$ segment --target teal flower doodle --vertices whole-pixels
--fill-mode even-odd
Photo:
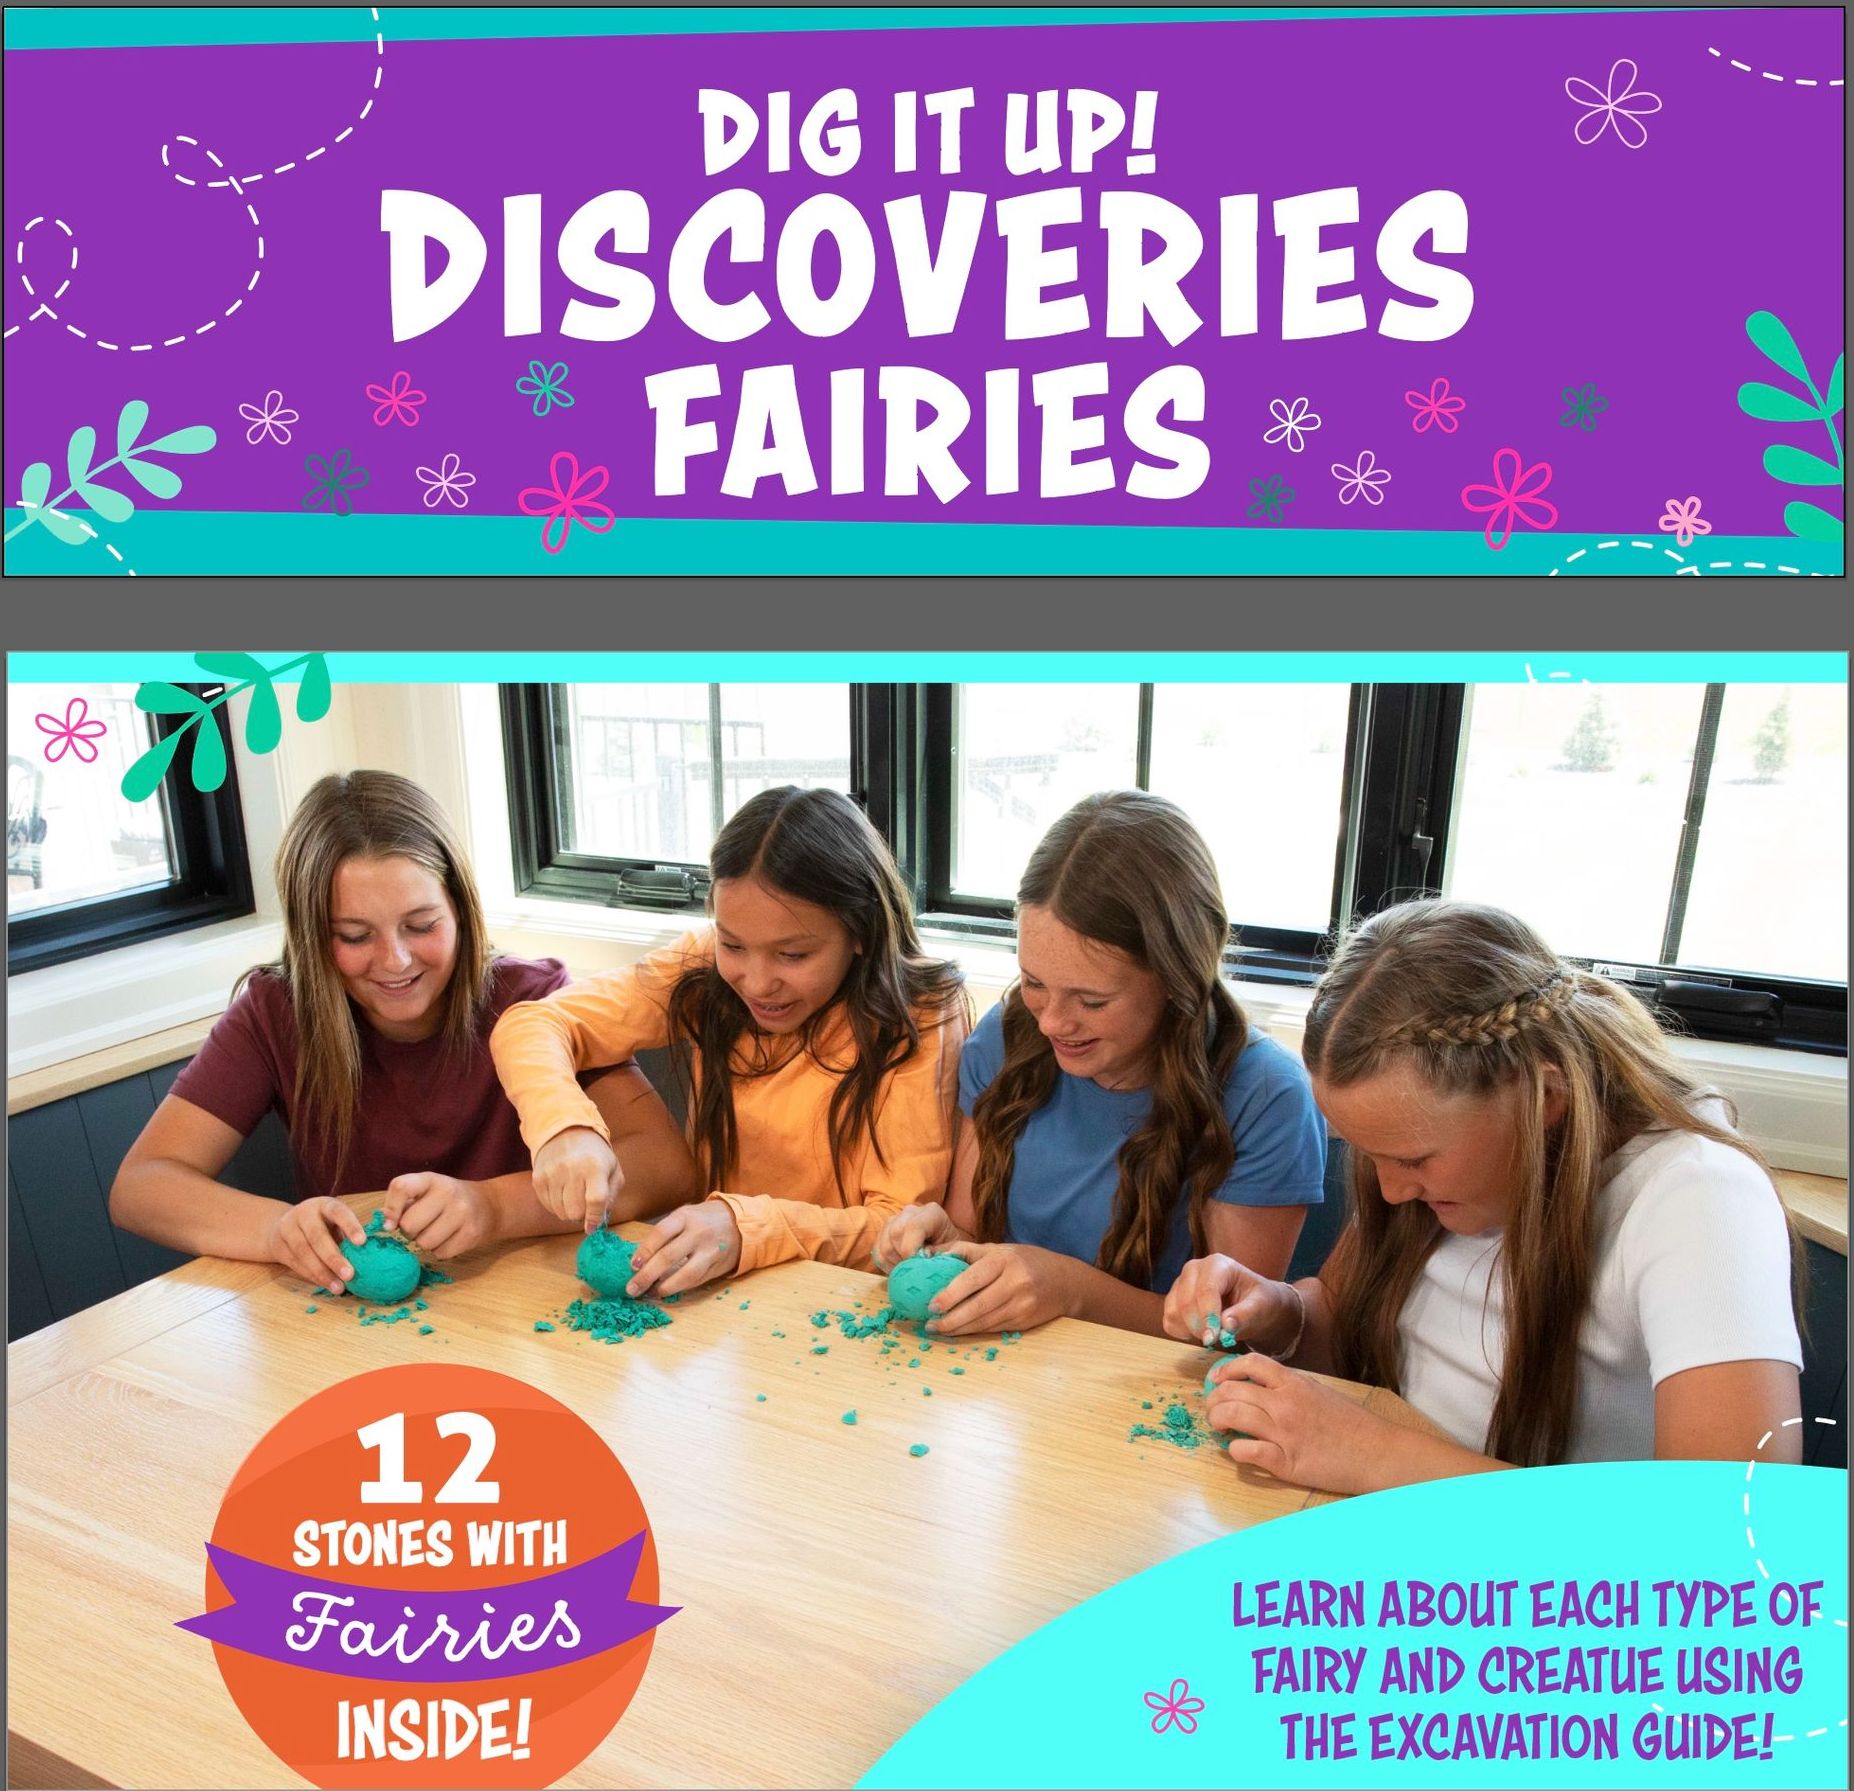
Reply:
[[[1248,506],[1247,514],[1251,521],[1278,518],[1285,505],[1294,501],[1295,491],[1278,476],[1251,480],[1249,489],[1256,501]]]
[[[528,375],[516,380],[516,390],[533,398],[533,415],[543,417],[554,407],[570,408],[576,400],[563,388],[569,369],[564,361],[545,366],[537,360],[531,360]]]
[[[1597,415],[1607,410],[1610,402],[1606,396],[1598,393],[1593,383],[1586,383],[1581,388],[1569,386],[1563,388],[1563,397],[1567,407],[1560,419],[1561,427],[1576,427],[1585,432],[1594,432]]]
[[[326,459],[313,454],[305,456],[304,467],[314,483],[302,500],[302,507],[307,511],[325,510],[344,517],[351,513],[351,494],[367,485],[370,478],[369,469],[352,466],[351,451],[342,448]]]

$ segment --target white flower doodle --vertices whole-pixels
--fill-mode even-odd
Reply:
[[[267,393],[263,408],[243,403],[238,406],[240,414],[250,425],[246,432],[247,443],[255,446],[268,438],[286,446],[292,440],[290,425],[300,421],[299,413],[294,409],[284,407],[281,391],[274,388]]]
[[[1587,147],[1598,142],[1606,130],[1613,129],[1618,139],[1629,149],[1638,150],[1646,144],[1649,134],[1639,118],[1660,112],[1663,103],[1657,94],[1635,88],[1638,71],[1635,61],[1623,57],[1613,64],[1604,90],[1577,77],[1567,78],[1563,86],[1568,97],[1585,110],[1573,128],[1576,140]]]
[[[1383,487],[1393,478],[1389,471],[1378,466],[1372,450],[1361,451],[1357,464],[1351,468],[1334,462],[1330,471],[1340,483],[1339,499],[1342,505],[1348,505],[1360,497],[1375,507],[1384,501]]]
[[[1295,398],[1291,406],[1281,399],[1270,400],[1269,411],[1277,420],[1276,426],[1266,431],[1262,439],[1267,445],[1284,441],[1291,452],[1301,452],[1305,445],[1305,434],[1322,427],[1322,417],[1310,411],[1308,399],[1304,396]]]
[[[441,499],[460,509],[466,507],[469,501],[467,488],[477,483],[475,474],[461,471],[460,457],[454,452],[443,456],[437,471],[423,465],[415,468],[416,476],[426,487],[422,501],[427,508],[435,508]]]

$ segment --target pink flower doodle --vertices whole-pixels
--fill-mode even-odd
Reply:
[[[1638,71],[1635,61],[1624,58],[1613,63],[1604,90],[1575,76],[1567,78],[1563,86],[1568,97],[1585,110],[1574,126],[1574,137],[1584,146],[1595,145],[1610,128],[1627,149],[1637,150],[1645,146],[1649,134],[1639,118],[1659,113],[1663,103],[1657,94],[1635,88]]]
[[[1551,484],[1552,466],[1542,462],[1526,468],[1517,449],[1503,447],[1494,454],[1494,484],[1464,486],[1460,501],[1471,511],[1489,516],[1484,531],[1488,546],[1498,552],[1505,547],[1519,524],[1543,531],[1557,526],[1557,508],[1539,495]]]
[[[610,473],[602,463],[581,473],[575,455],[563,450],[553,455],[550,465],[551,488],[523,488],[517,500],[524,515],[547,517],[542,532],[542,546],[550,554],[561,552],[573,522],[596,534],[608,533],[616,523],[615,513],[606,505],[589,501],[605,489]],[[589,520],[595,515],[603,521]]]
[[[51,714],[40,713],[35,717],[36,727],[50,737],[43,753],[48,762],[57,763],[68,751],[86,763],[94,763],[98,757],[98,747],[93,743],[107,735],[107,723],[88,718],[87,700],[75,695],[69,702],[62,720]]]
[[[1181,1677],[1171,1683],[1168,1695],[1150,1691],[1144,1694],[1145,1704],[1156,1713],[1150,1721],[1154,1734],[1162,1734],[1175,1725],[1185,1734],[1195,1733],[1197,1726],[1196,1715],[1205,1709],[1204,1701],[1190,1696],[1187,1682]]]
[[[1437,377],[1426,395],[1414,390],[1406,391],[1405,401],[1415,412],[1412,427],[1415,432],[1422,433],[1433,425],[1446,433],[1453,433],[1458,427],[1458,415],[1466,410],[1465,400],[1450,395],[1450,381],[1444,377]]]
[[[371,383],[366,386],[366,396],[376,404],[373,420],[377,427],[385,427],[393,421],[399,421],[412,428],[419,423],[419,409],[427,400],[427,393],[412,388],[409,373],[402,370],[395,372],[389,389]]]
[[[1674,533],[1678,544],[1683,549],[1691,546],[1697,536],[1711,534],[1712,524],[1700,516],[1700,498],[1691,496],[1683,502],[1670,498],[1658,523],[1659,531]]]

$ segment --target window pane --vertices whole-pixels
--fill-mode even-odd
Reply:
[[[1830,686],[1731,686],[1725,695],[1678,960],[1688,965],[1837,982],[1847,977],[1847,701],[1845,688]]]
[[[132,804],[119,791],[127,767],[153,744],[152,718],[134,708],[135,684],[13,685],[8,690],[6,868],[9,915],[16,916],[165,885],[176,879],[173,843],[162,792]]]
[[[719,739],[711,733],[711,686],[699,684],[590,684],[565,687],[563,772],[568,787],[559,793],[564,849],[586,855],[691,863],[706,861],[719,823],[757,791],[785,783],[848,790],[850,769],[848,685],[782,684],[721,686]],[[715,756],[722,762],[717,790]]]
[[[1350,686],[1160,684],[1155,686],[1150,788],[1183,807],[1213,850],[1228,912],[1236,924],[1323,932],[1331,922],[1336,854],[1343,823],[1343,794]]]
[[[955,687],[951,884],[957,895],[1012,900],[1030,854],[1048,827],[1079,798],[1098,791],[1135,786],[1137,769],[1138,688],[1134,685],[976,684]]]
[[[1592,686],[1583,683],[1472,686],[1467,702],[1465,766],[1454,804],[1446,893],[1503,907],[1526,919],[1560,954],[1658,963],[1674,880],[1704,691],[1700,686]]]

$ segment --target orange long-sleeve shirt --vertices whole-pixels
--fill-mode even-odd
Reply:
[[[969,1025],[961,1003],[950,1016],[916,1014],[922,1038],[913,1055],[885,1078],[875,1105],[872,1129],[853,1145],[839,1186],[829,1146],[829,1106],[843,1067],[852,1048],[847,1024],[840,1019],[818,1038],[815,1053],[795,1049],[770,1073],[752,1074],[762,1043],[749,1034],[734,1046],[732,1091],[739,1148],[730,1188],[711,1193],[733,1211],[742,1239],[742,1272],[799,1257],[865,1267],[881,1229],[896,1212],[914,1202],[943,1199],[950,1171],[958,1057]],[[491,1052],[531,1153],[568,1127],[587,1126],[610,1139],[600,1115],[575,1081],[575,1072],[669,1044],[668,995],[684,971],[714,960],[714,934],[709,930],[686,935],[622,971],[604,973],[546,999],[510,1007],[492,1032]]]

